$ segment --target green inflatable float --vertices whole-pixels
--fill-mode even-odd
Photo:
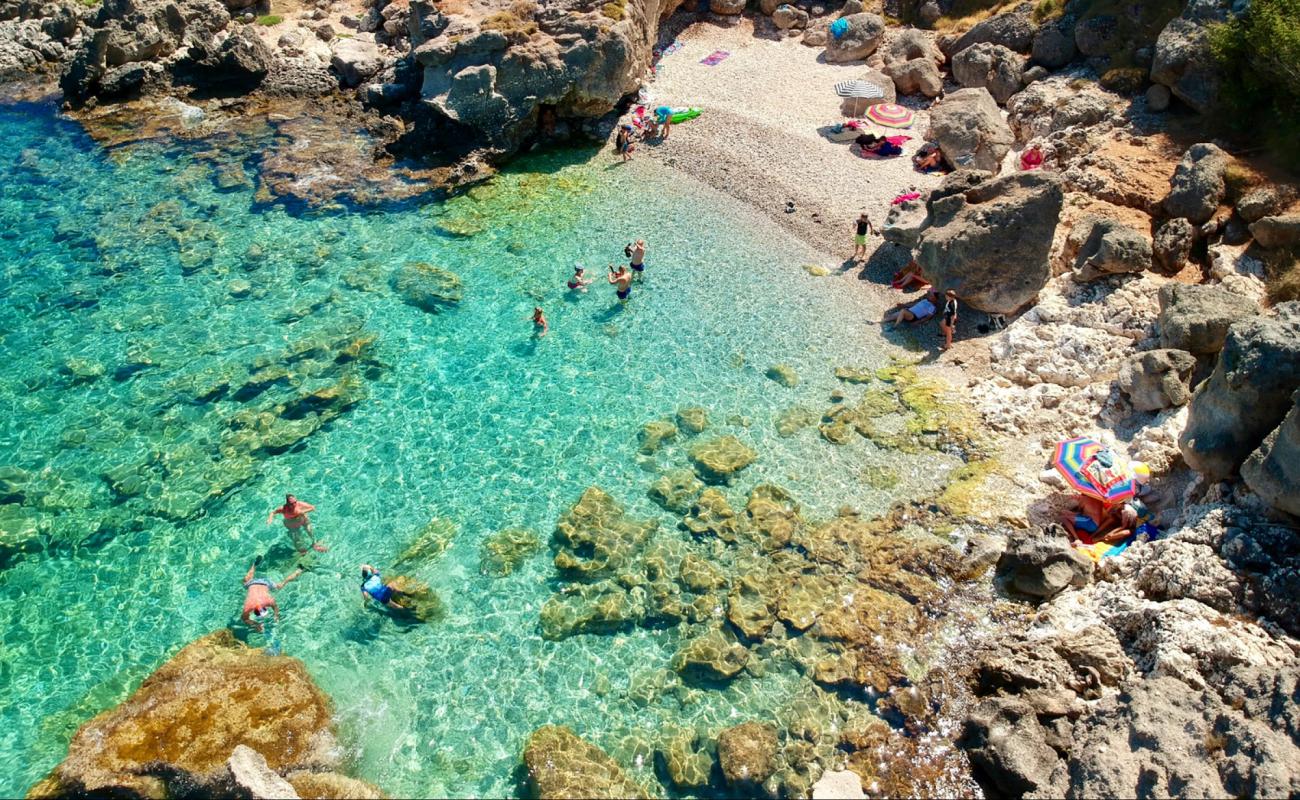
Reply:
[[[701,109],[693,107],[688,108],[672,109],[666,106],[662,106],[655,109],[655,113],[661,123],[666,120],[675,124],[694,119],[702,113]]]

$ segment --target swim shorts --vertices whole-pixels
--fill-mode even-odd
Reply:
[[[867,242],[867,234],[856,234],[854,240],[857,245],[865,245]]]

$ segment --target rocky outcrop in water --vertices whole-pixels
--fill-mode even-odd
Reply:
[[[93,795],[156,797],[183,796],[196,791],[209,796],[245,796],[237,787],[264,765],[271,773],[261,777],[281,788],[284,775],[319,774],[329,776],[339,767],[340,749],[334,733],[330,701],[314,684],[300,661],[289,657],[269,655],[237,643],[228,631],[220,631],[189,644],[149,677],[125,702],[82,725],[70,744],[67,757],[28,794],[35,798]]]
[[[648,796],[645,790],[627,777],[620,766],[599,748],[582,739],[571,729],[565,726],[547,725],[531,733],[523,753],[523,759],[530,796],[542,800],[558,800],[575,797],[602,798],[643,798]]]
[[[929,200],[928,222],[920,234],[917,258],[925,274],[939,291],[954,290],[969,306],[991,313],[1012,313],[1034,300],[1051,275],[1048,257],[1064,198],[1060,178],[1050,173],[1019,173],[983,182],[968,189]],[[944,186],[959,186],[963,173],[950,176]],[[1015,237],[1004,235],[1008,230],[1016,231]]]
[[[84,20],[92,11],[84,4],[67,0],[63,2],[38,2],[34,0],[7,0],[0,4],[0,80],[16,79],[26,74],[58,70],[80,42]]]

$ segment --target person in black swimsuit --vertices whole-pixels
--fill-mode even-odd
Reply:
[[[867,212],[862,212],[859,217],[855,222],[855,250],[851,259],[855,261],[866,257],[867,239],[868,232],[873,234],[876,232],[868,217]]]
[[[952,290],[948,290],[945,294],[945,301],[940,328],[944,336],[945,342],[941,349],[947,351],[952,345],[952,339],[958,315],[958,303],[956,293]]]

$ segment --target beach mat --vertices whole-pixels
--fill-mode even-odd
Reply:
[[[716,65],[727,58],[730,54],[729,51],[721,50],[717,50],[699,62],[704,65],[711,66]]]

